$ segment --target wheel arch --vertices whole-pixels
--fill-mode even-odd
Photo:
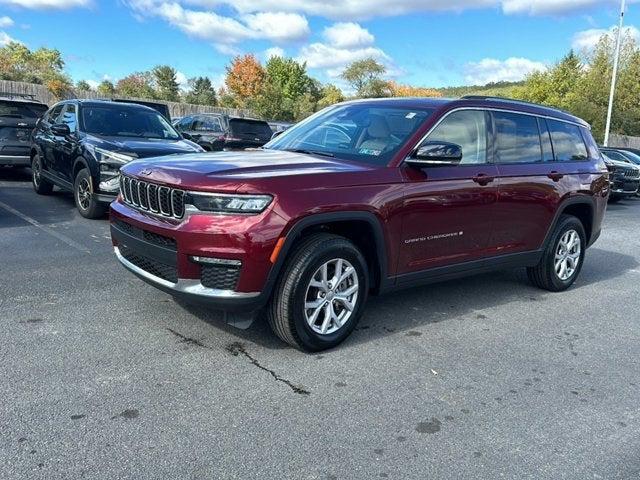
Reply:
[[[543,247],[546,248],[553,232],[562,214],[571,215],[579,219],[585,230],[587,246],[591,246],[594,235],[593,229],[596,210],[596,202],[594,198],[587,196],[578,196],[565,199],[560,205],[556,212],[554,219],[546,235]]]
[[[384,232],[380,221],[372,212],[358,211],[346,211],[311,215],[296,221],[286,234],[285,241],[280,251],[277,259],[270,273],[267,283],[268,292],[271,292],[283,269],[284,264],[300,240],[306,236],[318,232],[334,233],[350,240],[361,250],[368,264],[372,290],[378,292],[387,280],[387,255]]]

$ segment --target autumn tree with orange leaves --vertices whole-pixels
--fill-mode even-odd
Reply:
[[[233,94],[240,106],[246,106],[249,101],[257,96],[261,91],[264,83],[265,75],[265,70],[257,59],[253,54],[245,54],[247,55],[235,57],[226,69],[227,73],[225,83],[230,93]]]

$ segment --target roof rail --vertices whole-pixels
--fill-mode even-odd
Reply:
[[[32,100],[36,100],[36,95],[32,94],[25,93],[7,92],[0,91],[0,97],[17,98],[22,98]]]
[[[564,113],[573,117],[575,117],[572,113],[555,107],[548,106],[522,100],[505,97],[490,96],[476,95],[466,95],[461,97],[461,99],[468,100],[487,100],[507,102],[515,103],[525,105],[529,105],[553,110]]]

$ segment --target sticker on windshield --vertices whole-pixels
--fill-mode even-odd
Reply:
[[[366,148],[362,148],[357,152],[364,155],[378,156],[383,152],[380,150],[370,149]]]
[[[415,112],[411,112],[407,114],[405,118],[408,119],[413,119],[416,115],[416,113]]]

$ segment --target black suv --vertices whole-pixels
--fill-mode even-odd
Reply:
[[[119,190],[119,171],[121,166],[136,158],[157,157],[180,153],[202,152],[202,148],[181,136],[159,112],[143,105],[91,100],[71,100],[58,103],[47,112],[38,123],[33,133],[30,155],[33,175],[33,187],[38,194],[49,194],[55,185],[73,192],[76,205],[81,215],[87,218],[98,218],[106,212],[106,207],[116,196]]]
[[[608,147],[599,148],[603,156],[604,160],[610,173],[610,184],[611,188],[609,201],[613,203],[625,198],[637,195],[640,185],[640,166],[636,165],[629,157],[632,154]]]
[[[35,100],[33,96],[25,94],[17,94],[0,92],[0,165],[19,166],[30,166],[30,160],[29,154],[30,148],[30,135],[38,120],[47,110],[47,106]]]
[[[174,125],[183,135],[197,143],[207,151],[237,150],[261,147],[269,141],[273,133],[267,122],[253,119],[235,117],[219,114],[198,114],[184,117]]]

